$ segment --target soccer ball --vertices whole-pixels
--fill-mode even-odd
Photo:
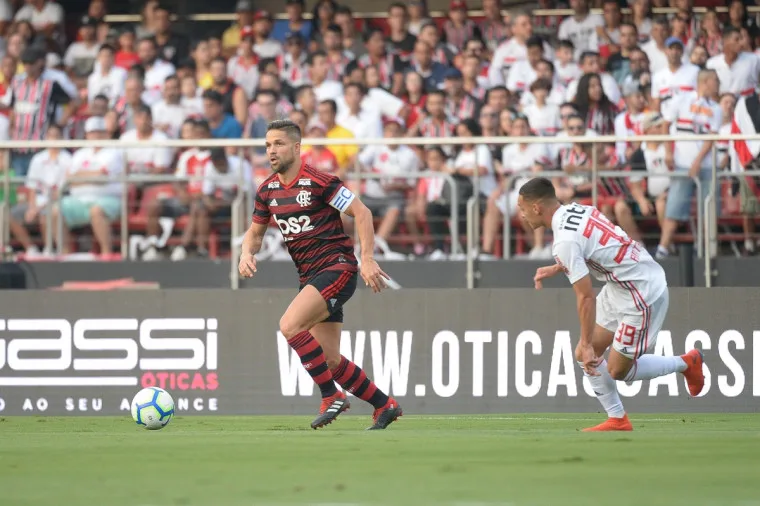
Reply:
[[[156,430],[161,429],[167,425],[173,417],[175,405],[171,395],[163,389],[156,387],[150,387],[143,389],[136,394],[131,403],[131,413],[134,420],[137,424],[149,430]]]

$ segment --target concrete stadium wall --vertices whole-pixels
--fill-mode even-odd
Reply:
[[[309,377],[278,332],[278,321],[295,290],[188,290],[94,293],[71,293],[32,291],[0,291],[0,415],[126,415],[132,395],[142,386],[161,386],[171,391],[181,414],[310,414],[318,407],[318,395]],[[380,387],[397,397],[407,413],[598,412],[599,406],[572,357],[578,331],[574,297],[570,289],[410,290],[374,294],[361,290],[347,306],[341,352],[361,365]],[[756,412],[760,398],[760,295],[755,288],[673,289],[667,322],[658,336],[656,354],[680,354],[696,346],[705,350],[708,379],[702,398],[690,398],[680,375],[619,386],[627,408],[633,412]],[[357,412],[370,412],[361,402],[354,402]]]

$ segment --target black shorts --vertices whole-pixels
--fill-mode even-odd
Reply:
[[[320,293],[326,302],[328,310],[330,314],[323,322],[343,322],[343,306],[352,296],[356,290],[358,278],[358,272],[347,271],[343,270],[325,270],[315,275],[300,286],[299,291],[308,285],[314,286]]]

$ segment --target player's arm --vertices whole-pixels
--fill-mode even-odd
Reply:
[[[586,264],[580,245],[572,241],[565,241],[554,244],[553,251],[558,265],[566,274],[576,294],[577,309],[580,325],[580,339],[576,349],[577,360],[582,361],[585,371],[590,375],[597,375],[596,366],[598,361],[592,345],[592,338],[596,322],[596,299],[591,280],[590,273]]]
[[[353,192],[346,188],[338,178],[332,178],[326,189],[327,203],[333,208],[354,218],[361,248],[361,273],[366,285],[371,287],[376,293],[387,287],[385,280],[389,279],[388,275],[382,271],[374,258],[374,227],[372,213]]]
[[[254,209],[252,222],[249,228],[245,233],[242,244],[241,257],[239,263],[239,274],[245,277],[252,277],[257,271],[255,255],[260,251],[271,217],[269,208],[261,194],[261,188],[257,191],[254,203]]]

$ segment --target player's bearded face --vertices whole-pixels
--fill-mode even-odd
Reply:
[[[297,157],[298,153],[298,144],[289,139],[286,135],[277,135],[281,132],[269,132],[267,135],[267,153],[273,173],[285,173],[291,168]]]

